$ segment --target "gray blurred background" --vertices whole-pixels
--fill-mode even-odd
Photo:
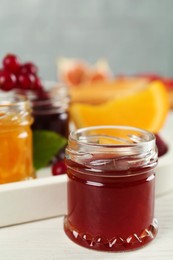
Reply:
[[[128,74],[148,72],[156,72],[166,76],[173,76],[173,0],[82,0],[0,0],[0,60],[8,52],[15,53],[19,55],[23,61],[33,60],[39,67],[40,73],[43,79],[52,80],[56,79],[56,59],[63,56],[71,58],[74,57],[83,59],[93,63],[99,58],[103,57],[107,59],[114,74],[124,73]]]

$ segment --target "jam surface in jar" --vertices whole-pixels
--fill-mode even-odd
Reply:
[[[82,139],[83,144],[77,147],[81,150],[76,157],[73,149],[68,147],[74,145],[69,143],[66,153],[66,157],[68,180],[67,188],[68,194],[68,210],[64,222],[64,229],[69,238],[81,246],[98,250],[111,251],[123,251],[135,249],[145,245],[155,237],[157,232],[157,221],[154,217],[154,206],[155,176],[154,169],[157,162],[157,156],[153,147],[150,151],[151,155],[146,154],[145,158],[133,151],[139,144],[104,146],[103,144],[94,146],[93,143],[86,144],[86,140]]]

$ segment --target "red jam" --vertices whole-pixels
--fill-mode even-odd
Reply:
[[[152,163],[145,163],[143,159],[133,156],[133,159],[128,156],[123,155],[119,156],[102,152],[94,156],[92,152],[92,158],[88,159],[77,159],[78,162],[74,161],[73,157],[69,158],[69,151],[66,162],[67,163],[68,183],[68,212],[64,222],[64,228],[66,233],[71,240],[84,247],[100,250],[109,251],[122,251],[134,249],[143,246],[152,240],[156,236],[157,230],[157,222],[154,216],[154,205],[155,175],[154,170],[156,162],[154,159]]]

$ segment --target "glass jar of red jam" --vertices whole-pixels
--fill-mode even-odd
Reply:
[[[33,178],[35,177],[33,168],[32,155],[32,136],[31,125],[33,121],[31,114],[31,107],[29,102],[25,96],[17,95],[13,93],[0,93],[0,184],[21,181]]]
[[[125,251],[140,248],[155,238],[158,228],[157,221],[154,216],[155,180],[155,168],[157,164],[157,151],[155,143],[155,136],[151,133],[137,128],[122,126],[98,126],[80,129],[70,133],[68,145],[66,149],[66,160],[68,179],[67,189],[68,193],[67,214],[64,220],[64,228],[65,232],[70,239],[80,245],[92,249],[108,251]]]

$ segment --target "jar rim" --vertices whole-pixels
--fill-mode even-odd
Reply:
[[[19,95],[20,93],[26,96],[30,102],[34,113],[37,114],[42,115],[46,114],[61,113],[67,111],[70,102],[70,98],[67,85],[63,83],[59,82],[52,82],[46,81],[44,84],[44,88],[36,91],[30,90],[18,90]]]
[[[121,125],[115,125],[117,126],[111,125],[101,125],[99,126],[91,126],[83,128],[80,128],[71,132],[69,136],[69,141],[76,142],[80,145],[83,145],[97,147],[108,147],[112,148],[117,147],[117,148],[126,147],[133,147],[140,144],[140,146],[144,146],[147,144],[155,142],[155,135],[147,130],[131,126]],[[143,135],[143,139],[141,138],[137,138],[136,136],[132,136],[128,135],[129,139],[129,141],[126,140],[121,138],[117,138],[111,135],[111,139],[120,143],[115,144],[115,143],[105,143],[100,144],[99,142],[87,142],[86,136],[82,135],[86,132],[92,131],[93,133],[97,130],[118,130],[136,132],[142,135]],[[93,137],[97,136],[97,134],[96,133]],[[105,134],[105,138],[108,137]]]
[[[52,99],[57,101],[61,101],[66,98],[68,97],[69,98],[68,88],[66,85],[66,84],[59,82],[52,82],[46,81],[44,85],[44,88],[37,91],[29,90],[20,90],[19,88],[18,92],[19,94],[26,95],[29,100],[34,103],[34,105],[38,106],[46,104],[51,102],[50,101],[49,99]]]
[[[26,106],[27,103],[30,107],[30,103],[26,96],[25,96],[21,94],[17,94],[16,92],[10,91],[10,94],[9,92],[7,93],[2,93],[1,91],[0,96],[0,108],[15,107],[17,106],[20,107]]]
[[[0,120],[1,132],[6,132],[7,128],[3,128],[2,126],[4,125],[9,126],[8,131],[12,131],[19,125],[23,125],[32,124],[33,120],[32,116],[31,115],[31,111],[32,111],[30,102],[25,95],[18,94],[15,92],[11,91],[7,93],[4,93],[0,92]]]
[[[87,174],[95,175],[104,177],[111,177],[106,173],[105,175],[104,172],[115,170],[115,164],[117,173],[116,177],[122,177],[122,174],[119,175],[118,172],[126,172],[125,176],[138,175],[139,173],[130,173],[131,169],[136,169],[141,168],[143,169],[140,173],[144,173],[146,169],[155,167],[157,164],[157,149],[155,141],[155,135],[148,131],[143,129],[130,126],[123,126],[119,125],[115,126],[111,125],[104,125],[100,126],[94,126],[83,128],[78,129],[71,132],[69,136],[68,145],[66,148],[66,157],[67,161],[72,161],[85,166],[89,170]],[[97,135],[101,129],[108,130],[112,133],[115,129],[115,134],[119,134],[119,138],[112,136],[109,140],[109,136],[105,135]],[[91,134],[88,138],[86,133]],[[78,166],[76,171],[79,171]],[[107,143],[101,142],[103,141]]]

